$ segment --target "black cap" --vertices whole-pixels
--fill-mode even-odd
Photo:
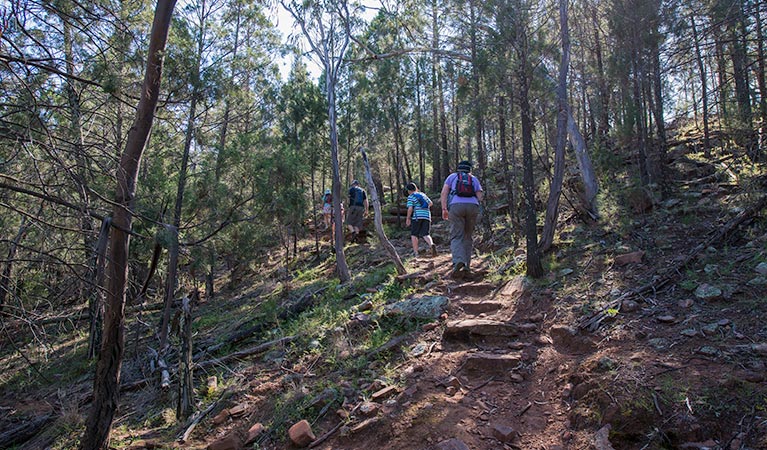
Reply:
[[[416,191],[417,189],[417,185],[413,182],[411,182],[406,185],[406,189],[409,191]]]
[[[457,167],[457,171],[462,172],[470,172],[472,168],[472,164],[469,160],[464,160],[459,163]]]

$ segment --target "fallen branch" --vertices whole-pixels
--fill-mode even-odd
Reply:
[[[292,341],[297,337],[295,336],[288,336],[266,342],[256,346],[224,356],[201,362],[196,365],[196,368],[203,368],[223,364],[236,359],[240,359],[262,353],[278,345],[283,345]]]
[[[194,356],[194,360],[198,360],[206,354],[211,354],[226,346],[238,343],[267,328],[272,326],[274,322],[268,321],[263,321],[246,329],[231,334],[221,342],[217,344],[209,346]],[[280,313],[277,318],[280,320],[288,320],[302,313],[311,307],[314,303],[318,295],[327,289],[327,286],[312,292],[307,292]]]
[[[320,445],[321,444],[336,432],[343,424],[343,422],[339,422],[337,425],[327,432],[312,442],[308,447],[309,448],[314,448]]]
[[[757,214],[767,205],[767,196],[762,196],[755,204],[739,213],[731,219],[713,235],[698,245],[681,261],[673,267],[664,270],[664,274],[650,282],[638,288],[625,293],[591,316],[582,321],[579,326],[592,332],[599,328],[601,322],[612,315],[607,311],[614,310],[619,310],[625,300],[633,297],[637,297],[648,292],[656,292],[678,277],[687,266],[701,252],[713,244],[721,240],[743,223]]]
[[[183,444],[187,442],[191,434],[195,428],[201,421],[204,418],[220,404],[224,399],[228,398],[231,393],[231,388],[227,388],[219,397],[216,401],[212,403],[204,410],[193,415],[187,422],[184,428],[184,432],[178,435],[178,439],[179,443]]]

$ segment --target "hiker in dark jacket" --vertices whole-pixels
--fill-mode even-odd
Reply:
[[[461,161],[457,167],[457,171],[448,176],[444,183],[440,197],[443,219],[449,220],[451,225],[450,240],[453,267],[452,275],[457,278],[462,278],[470,274],[470,266],[473,249],[472,236],[479,212],[479,206],[484,194],[481,184],[478,178],[471,174],[472,164],[468,161]]]
[[[406,187],[408,193],[407,204],[408,212],[407,210],[406,226],[411,227],[411,239],[414,255],[417,259],[419,252],[418,238],[422,237],[429,246],[432,256],[436,256],[437,252],[436,247],[430,235],[431,215],[430,207],[433,203],[429,197],[424,193],[419,191],[416,183],[410,182]]]
[[[356,242],[363,225],[363,219],[367,216],[369,204],[365,190],[361,188],[358,180],[353,180],[351,188],[349,190],[349,206],[346,220],[350,231],[352,232],[351,242]]]

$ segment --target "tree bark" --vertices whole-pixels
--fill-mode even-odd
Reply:
[[[366,172],[366,178],[369,188],[370,201],[374,209],[374,221],[376,230],[381,243],[391,258],[399,275],[405,275],[407,272],[396,250],[386,236],[382,223],[382,214],[380,200],[378,196],[377,190],[374,184],[370,167],[366,152],[361,147],[360,152],[362,156]]]
[[[755,160],[761,160],[765,146],[765,142],[767,139],[767,81],[765,71],[765,52],[764,45],[765,37],[762,29],[761,10],[762,6],[764,6],[764,2],[756,2],[756,16],[757,58],[758,62],[757,81],[760,99],[759,103],[761,119],[759,136],[759,141],[756,148],[758,153],[755,154]]]
[[[183,300],[182,309],[181,342],[181,348],[179,366],[179,390],[176,417],[182,421],[191,416],[194,411],[194,391],[192,359],[193,350],[192,339],[192,303],[199,297],[199,293],[195,291],[192,296],[192,300],[185,296]]]
[[[557,93],[558,104],[557,133],[555,148],[554,167],[543,230],[539,247],[541,252],[546,252],[552,247],[557,222],[559,201],[562,189],[565,167],[565,148],[567,141],[568,106],[567,99],[567,80],[570,57],[570,39],[568,25],[568,13],[566,0],[559,0],[559,8],[562,46],[562,57],[559,70]]]
[[[700,44],[695,19],[695,14],[690,14],[691,26],[695,49],[696,59],[701,85],[703,132],[704,130],[704,154],[707,159],[711,156],[710,149],[710,135],[709,126],[708,103],[708,91],[705,66],[701,52]]]
[[[108,240],[112,219],[107,217],[102,223],[100,233],[94,250],[95,272],[93,275],[91,292],[89,298],[89,334],[88,357],[90,359],[95,358],[97,351],[100,347],[102,338],[103,308],[104,298],[102,288],[106,263],[106,256]]]
[[[109,286],[105,311],[104,336],[94,380],[94,401],[86,425],[86,430],[79,447],[84,450],[109,448],[109,436],[119,400],[120,370],[124,352],[124,312],[128,274],[128,261],[130,234],[123,230],[130,230],[140,161],[148,140],[159,96],[164,55],[175,0],[158,0],[155,11],[150,37],[145,76],[135,119],[129,132],[125,148],[120,161],[112,219],[115,224],[110,233]]]
[[[9,246],[5,265],[0,276],[0,315],[1,315],[11,289],[11,283],[13,271],[13,265],[18,249],[19,244],[26,234],[30,223],[29,219],[25,216],[23,216],[17,233],[13,240]]]
[[[541,262],[537,244],[537,225],[535,203],[535,187],[533,165],[532,132],[532,128],[529,99],[529,67],[527,43],[527,38],[523,34],[521,38],[522,42],[517,43],[518,47],[519,68],[518,72],[519,82],[519,96],[521,120],[523,152],[523,164],[524,168],[523,177],[526,219],[525,224],[526,248],[526,274],[534,279],[543,276],[544,272]]]
[[[509,216],[513,218],[514,200],[514,192],[511,180],[510,166],[508,154],[508,141],[506,133],[506,109],[505,98],[502,94],[498,99],[498,114],[500,147],[504,184],[506,191]]]

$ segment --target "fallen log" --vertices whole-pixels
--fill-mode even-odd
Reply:
[[[54,418],[53,414],[46,414],[41,416],[36,417],[31,420],[26,420],[21,424],[10,430],[0,433],[0,448],[10,448],[14,446],[25,442],[32,438],[46,425]]]
[[[275,346],[286,344],[294,340],[297,336],[287,336],[267,342],[261,344],[250,348],[227,355],[198,363],[195,367],[200,369],[216,365],[224,364],[236,359],[241,359],[263,353]]]
[[[274,321],[262,321],[244,330],[241,330],[231,334],[218,344],[212,345],[206,348],[194,356],[194,360],[198,360],[206,354],[211,354],[226,346],[238,343],[260,332],[265,329],[272,327]],[[304,312],[313,305],[318,295],[325,291],[328,287],[324,287],[316,291],[307,292],[298,299],[294,301],[279,314],[277,318],[282,321],[292,318]]]

